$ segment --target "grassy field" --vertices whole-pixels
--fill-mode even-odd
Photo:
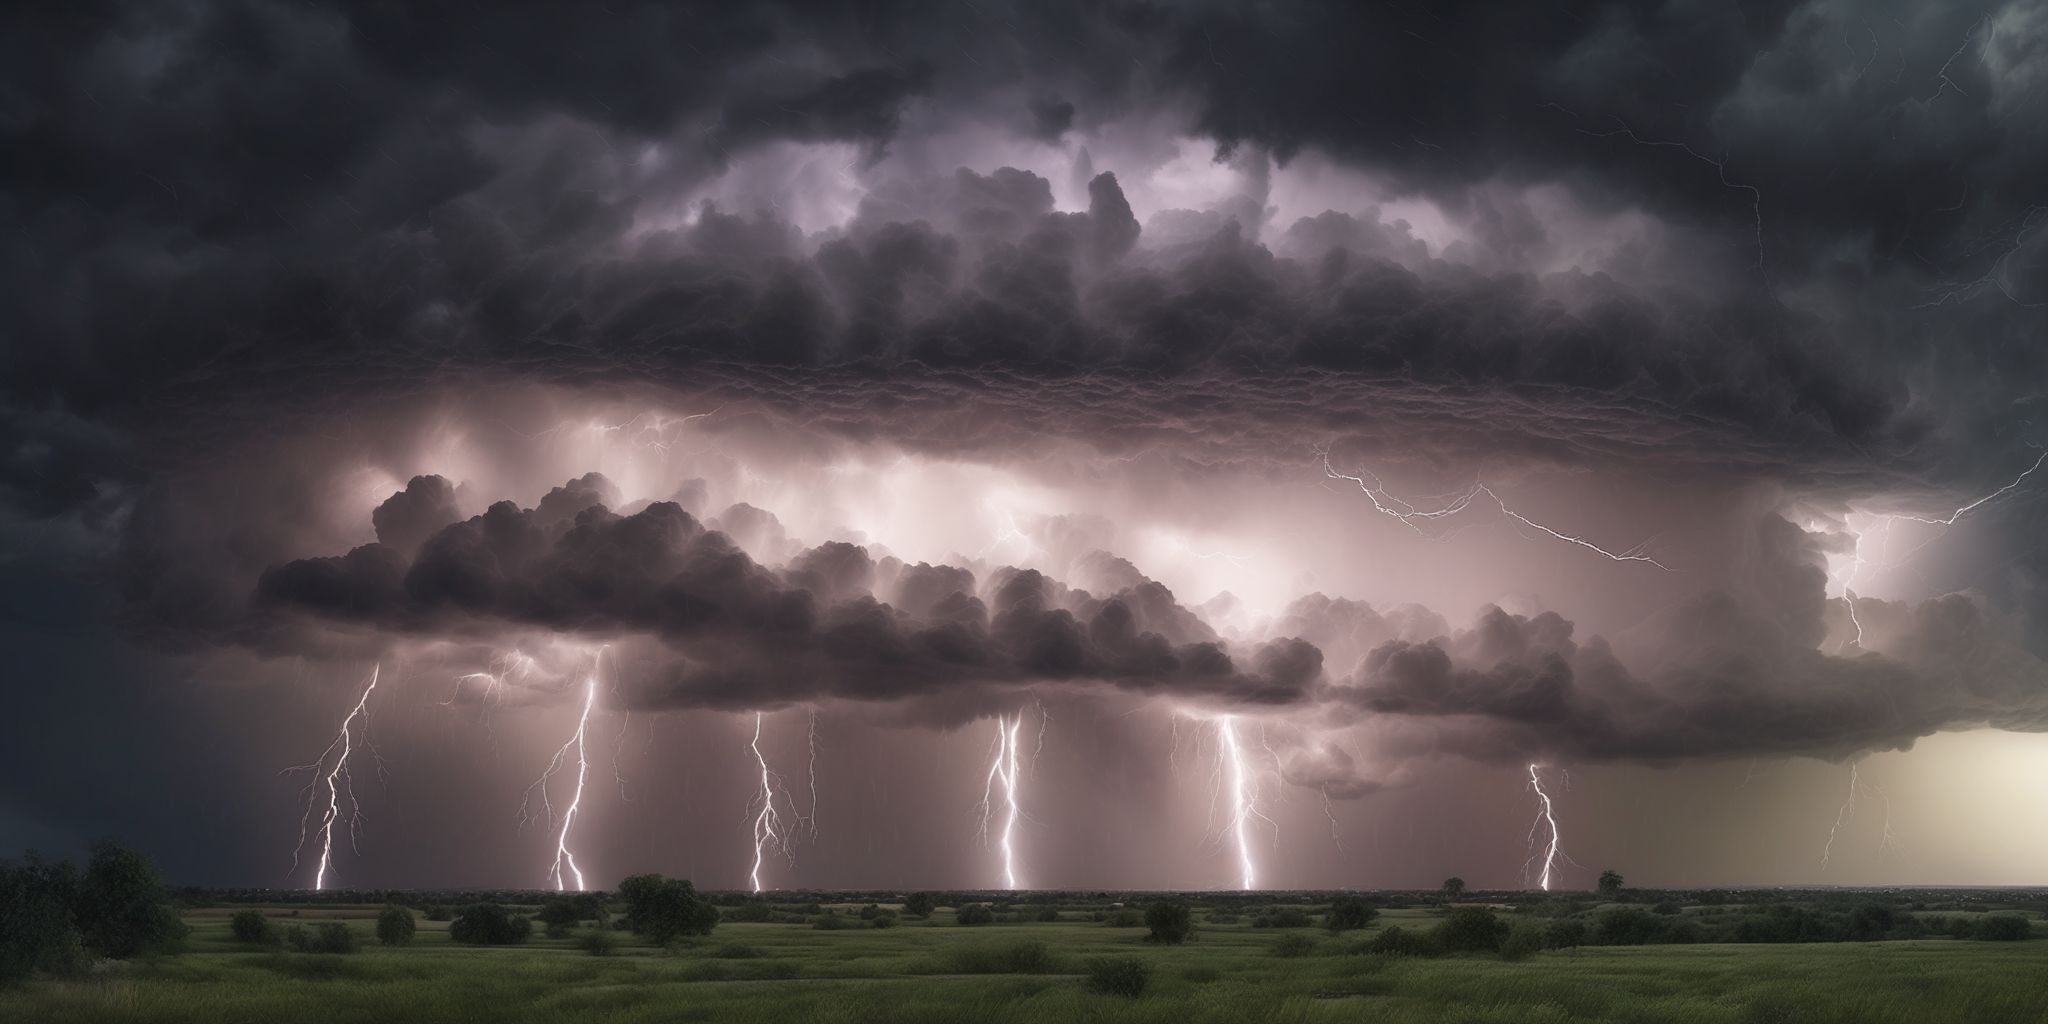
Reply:
[[[1841,944],[1614,947],[1543,953],[1513,964],[1492,957],[1390,958],[1356,952],[1373,930],[1334,936],[1315,929],[1256,929],[1244,924],[1204,925],[1186,947],[1160,947],[1143,942],[1144,931],[1080,920],[960,927],[946,911],[889,929],[820,930],[795,924],[723,923],[711,937],[671,951],[636,943],[625,933],[615,956],[589,956],[571,939],[534,938],[526,947],[476,948],[451,943],[444,924],[423,921],[412,946],[375,946],[369,908],[275,909],[280,923],[343,919],[365,937],[365,951],[350,956],[253,951],[230,938],[225,910],[194,911],[188,952],[152,961],[107,964],[83,980],[40,981],[0,994],[0,1022],[135,1021],[223,1024],[288,1021],[645,1021],[970,1021],[980,1024],[1046,1021],[1162,1022],[1359,1021],[1536,1024],[1571,1021],[1694,1024],[1985,1024],[2048,1023],[2048,942],[1988,943],[1939,940]],[[1139,956],[1151,965],[1151,986],[1136,999],[1094,993],[1082,983],[1086,960],[1102,955]],[[1389,910],[1375,926],[1426,926],[1437,920],[1431,910]],[[1313,938],[1307,952],[1284,956],[1278,946],[1287,935]],[[1043,956],[1016,946],[1041,943]],[[1008,973],[1018,963],[1041,973]]]

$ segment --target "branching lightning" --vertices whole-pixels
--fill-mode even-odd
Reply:
[[[1239,863],[1240,889],[1247,891],[1256,890],[1257,874],[1251,850],[1250,825],[1254,819],[1278,826],[1259,809],[1257,788],[1237,736],[1234,716],[1222,715],[1217,720],[1221,759],[1220,770],[1227,775],[1226,786],[1230,801],[1231,813],[1229,826]]]
[[[995,840],[1002,862],[1006,888],[1013,890],[1022,888],[1016,866],[1015,828],[1021,814],[1018,793],[1021,777],[1019,734],[1022,712],[1013,716],[996,718],[997,739],[985,785],[985,795],[980,805],[981,815],[980,833],[985,845],[988,841],[999,786],[1005,807],[1001,829]]]
[[[600,647],[586,681],[584,698],[575,730],[553,756],[541,776],[529,786],[520,810],[522,829],[537,818],[547,825],[553,824],[553,811],[548,790],[549,782],[567,765],[573,748],[576,766],[575,783],[570,801],[563,814],[557,837],[555,854],[548,876],[557,891],[568,891],[568,878],[573,875],[576,891],[586,890],[584,877],[570,848],[574,825],[580,810],[588,773],[587,739],[589,720],[596,703],[604,647]],[[539,811],[532,810],[536,795],[539,801]]]
[[[1538,765],[1531,763],[1528,767],[1529,785],[1538,800],[1537,814],[1530,827],[1528,840],[1531,851],[1530,861],[1525,865],[1525,876],[1529,864],[1542,863],[1538,879],[1539,888],[1546,892],[1550,890],[1557,860],[1561,857],[1561,838],[1552,801],[1543,786]],[[1536,852],[1539,831],[1545,833],[1540,854]]]
[[[302,817],[300,838],[293,855],[293,869],[297,868],[308,838],[317,834],[320,847],[314,889],[321,890],[331,866],[334,827],[342,816],[342,807],[346,803],[349,835],[352,849],[360,836],[362,816],[355,796],[349,766],[357,741],[354,726],[359,717],[364,723],[363,745],[367,748],[368,701],[378,682],[382,665],[376,665],[368,684],[345,717],[335,737],[314,762],[285,769],[284,773],[309,772],[314,776],[301,793],[306,800],[306,810]],[[319,824],[314,827],[311,823],[319,789],[324,785],[327,796]]]
[[[749,877],[753,892],[762,893],[761,871],[768,848],[778,848],[787,856],[792,856],[790,848],[791,837],[776,806],[776,789],[781,777],[773,772],[760,748],[764,714],[757,711],[755,727],[750,747],[759,769],[760,789],[748,804],[753,820],[752,830],[754,857]],[[755,808],[753,801],[759,801],[759,808]]]
[[[1859,790],[1859,762],[1850,764],[1848,792],[1838,811],[1838,815],[1830,829],[1827,841],[1820,858],[1820,865],[1823,870],[1830,863],[1832,848],[1838,835],[1853,816]]]
[[[1445,520],[1470,508],[1482,495],[1493,503],[1505,517],[1557,540],[1583,548],[1617,562],[1641,562],[1667,572],[1674,570],[1643,552],[1649,541],[1621,551],[1610,550],[1578,536],[1566,533],[1530,519],[1507,506],[1504,500],[1485,483],[1475,481],[1474,486],[1437,509],[1421,509],[1388,493],[1377,476],[1364,469],[1357,475],[1340,472],[1333,467],[1328,449],[1318,450],[1327,478],[1353,482],[1367,496],[1377,511],[1404,524],[1421,534],[1421,524]]]

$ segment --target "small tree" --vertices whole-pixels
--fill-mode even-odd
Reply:
[[[526,916],[513,914],[504,906],[493,903],[478,903],[464,910],[450,925],[449,936],[456,942],[475,945],[511,945],[524,943],[530,935],[531,922]]]
[[[360,940],[348,926],[341,922],[321,922],[310,930],[301,925],[294,924],[286,930],[286,940],[293,949],[306,953],[351,954],[360,951]]]
[[[994,919],[994,914],[992,910],[987,904],[975,903],[961,906],[956,913],[956,923],[965,926],[976,926],[991,923]]]
[[[1368,926],[1377,918],[1378,910],[1358,896],[1340,896],[1333,900],[1326,926],[1333,932],[1362,929]]]
[[[903,905],[904,913],[910,917],[927,918],[933,913],[937,906],[936,898],[930,892],[918,892],[907,895]]]
[[[1597,890],[1600,896],[1609,900],[1617,899],[1623,890],[1624,880],[1622,875],[1610,868],[1602,872],[1598,879]]]
[[[555,938],[565,937],[582,918],[581,908],[570,899],[562,897],[551,897],[543,901],[536,916],[545,925],[548,936]]]
[[[1188,904],[1174,901],[1160,901],[1147,906],[1144,917],[1145,924],[1148,929],[1148,941],[1176,945],[1186,942],[1193,934],[1192,913]]]
[[[376,933],[380,943],[387,946],[400,946],[409,944],[415,936],[416,924],[413,914],[408,908],[390,903],[380,913],[376,922]]]
[[[127,958],[146,951],[165,951],[179,946],[188,931],[169,899],[155,868],[140,854],[109,842],[94,846],[79,891],[76,914],[85,945],[110,958]]]
[[[1547,930],[1546,943],[1550,948],[1574,950],[1586,941],[1589,929],[1585,922],[1576,918],[1562,918],[1552,922]]]
[[[1546,929],[1536,921],[1517,920],[1512,923],[1501,942],[1500,955],[1504,960],[1513,961],[1523,960],[1543,949],[1547,940]]]
[[[1445,899],[1454,901],[1463,897],[1466,892],[1466,885],[1463,879],[1457,876],[1453,876],[1442,882],[1441,893]]]
[[[1463,906],[1453,909],[1436,930],[1437,943],[1447,952],[1492,952],[1500,949],[1507,927],[1490,909],[1477,906]]]
[[[46,862],[32,855],[25,864],[0,863],[0,985],[37,973],[68,974],[84,967],[84,957],[73,911],[78,883],[74,867],[66,862]]]
[[[254,945],[276,945],[279,941],[279,936],[268,918],[260,909],[248,908],[235,912],[230,919],[231,933],[238,942]]]
[[[632,876],[622,882],[618,891],[627,904],[629,921],[634,932],[659,944],[666,945],[684,936],[709,934],[719,922],[720,916],[717,906],[698,897],[691,882],[681,879],[669,879],[656,874]]]

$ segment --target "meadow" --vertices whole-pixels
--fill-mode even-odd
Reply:
[[[83,978],[35,980],[0,993],[0,1021],[189,1022],[357,1021],[614,1022],[971,1021],[981,1024],[1050,1021],[1159,1022],[1356,1021],[1533,1024],[1574,1021],[1689,1024],[2010,1024],[2048,1020],[2048,942],[1973,942],[1950,939],[1786,944],[1675,944],[1546,950],[1512,961],[1485,954],[1420,957],[1365,952],[1375,936],[1390,927],[1424,931],[1444,919],[1442,906],[1387,908],[1365,929],[1335,933],[1316,927],[1255,927],[1244,915],[1196,910],[1194,939],[1177,947],[1146,942],[1147,929],[1073,909],[1056,920],[960,925],[949,907],[886,929],[856,926],[855,903],[824,910],[848,918],[848,927],[820,928],[814,918],[773,922],[724,921],[709,935],[658,948],[617,929],[609,956],[585,951],[593,925],[515,946],[465,946],[450,940],[447,922],[420,920],[412,943],[378,946],[371,906],[273,905],[264,910],[281,925],[340,921],[361,934],[362,951],[345,955],[254,948],[234,941],[226,905],[185,910],[191,933],[181,954],[97,963]],[[1140,959],[1150,981],[1136,998],[1092,990],[1089,964],[1103,957]],[[1725,912],[1725,908],[1687,906],[1680,914]]]

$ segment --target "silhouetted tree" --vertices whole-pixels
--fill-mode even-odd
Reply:
[[[1442,882],[1441,893],[1446,900],[1456,900],[1463,897],[1466,892],[1466,884],[1461,877],[1453,876]]]
[[[658,943],[665,944],[687,935],[709,935],[721,918],[716,906],[698,897],[691,882],[681,879],[669,879],[657,874],[631,876],[620,883],[619,894],[626,903],[630,926],[635,933]]]
[[[1144,917],[1148,932],[1148,940],[1165,944],[1177,945],[1186,942],[1193,932],[1191,907],[1185,903],[1174,901],[1162,901],[1148,905]]]
[[[936,898],[930,892],[916,892],[905,897],[904,904],[904,913],[909,916],[923,918],[927,918],[933,913],[937,906]]]
[[[416,922],[412,913],[408,908],[390,903],[379,914],[376,924],[376,932],[381,945],[398,946],[409,944],[415,935]]]
[[[125,958],[147,951],[166,951],[178,947],[189,930],[177,913],[154,867],[137,852],[104,841],[95,845],[82,878],[74,910],[85,945],[106,957]]]
[[[72,911],[79,885],[75,869],[69,863],[44,861],[32,855],[24,864],[0,863],[0,984],[22,979],[35,972],[65,975],[83,967],[82,942]]]
[[[1333,932],[1361,929],[1367,927],[1377,918],[1378,910],[1358,896],[1341,896],[1333,899],[1326,926]]]
[[[1453,909],[1436,930],[1436,942],[1447,952],[1493,952],[1499,949],[1508,928],[1491,910],[1477,906],[1462,906]]]
[[[1619,897],[1622,891],[1624,883],[1623,876],[1611,869],[1602,871],[1597,884],[1597,891],[1604,898],[1612,900]]]
[[[267,916],[259,909],[249,908],[238,911],[232,915],[230,922],[231,932],[238,942],[255,945],[275,945],[279,940],[279,936]]]
[[[526,916],[513,914],[504,906],[493,903],[478,903],[464,910],[450,925],[449,936],[456,942],[475,945],[512,945],[526,942],[531,932],[531,922]]]

